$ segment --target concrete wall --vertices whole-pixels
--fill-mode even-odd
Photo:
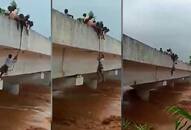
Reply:
[[[60,90],[68,88],[76,87],[76,76],[71,76],[67,77],[59,78],[53,80],[53,90]],[[115,80],[120,81],[121,77],[121,70],[112,70],[108,71],[105,71],[104,74],[105,80],[109,80],[107,81],[112,80],[112,81]],[[89,87],[91,87],[87,85],[88,81],[95,80],[93,81],[97,80],[97,74],[95,73],[91,73],[82,75],[83,77],[83,84]],[[97,84],[96,87],[97,89]]]
[[[149,64],[151,65],[164,67],[171,68],[172,66],[172,61],[170,56],[162,53],[151,47],[134,39],[129,37],[125,35],[123,37],[123,60],[126,60],[141,63]],[[178,61],[178,64],[176,66],[177,69],[186,70],[187,70],[191,71],[191,66],[180,61]]]
[[[51,43],[48,39],[32,30],[30,30],[29,35],[27,35],[25,29],[23,31],[23,35],[21,49],[22,50],[19,54],[18,60],[16,64],[15,63],[14,68],[10,68],[10,71],[9,71],[7,76],[12,76],[28,74],[36,73],[41,72],[46,72],[51,70],[51,62],[50,58],[51,54]],[[17,30],[17,28],[16,21],[13,20],[8,18],[8,16],[0,16],[0,25],[1,23],[0,30],[0,58],[0,66],[4,64],[6,57],[7,59],[8,54],[12,54],[13,56],[17,54],[20,44],[20,30]]]
[[[53,67],[52,74],[54,78],[57,78],[70,76],[78,74],[82,74],[95,73],[97,72],[97,64],[98,66],[97,60],[98,52],[89,51],[81,49],[69,48],[63,48],[62,46],[58,46],[58,45],[53,47]],[[120,69],[121,67],[121,57],[118,55],[114,55],[106,53],[104,54],[105,58],[103,63],[104,67],[105,72],[106,71],[116,69]]]
[[[69,18],[63,14],[55,10],[53,10],[52,13],[52,19],[53,27],[52,25],[53,42],[56,44],[58,44],[72,47],[77,48],[85,49],[93,51],[99,51],[99,41],[97,35],[93,29],[85,24],[80,23],[77,21],[73,19]],[[105,40],[101,40],[101,51],[108,53],[119,55],[121,55],[121,42],[111,37],[107,36],[106,35]]]
[[[170,80],[185,77],[187,77],[191,75],[191,66],[180,61],[177,63],[175,72],[174,73],[172,77],[171,75],[172,61],[170,56],[162,53],[157,50],[134,39],[124,35],[123,40],[123,53],[122,58],[123,56],[123,86],[134,85],[156,82],[166,80]]]
[[[14,68],[12,69],[8,72],[8,76],[13,76],[17,75],[28,74],[40,72],[50,71],[51,65],[50,56],[37,53],[27,52],[29,51],[24,51],[19,54],[18,60],[15,64]],[[7,59],[8,54],[16,55],[17,51],[18,50],[7,48],[0,48],[0,66],[4,64],[6,57]]]
[[[171,69],[169,68],[157,66],[145,64],[133,62],[127,61],[123,63],[123,86],[132,85],[137,85],[141,84],[150,83],[156,82],[169,80],[176,79],[184,77],[187,77],[191,75],[190,71],[180,70],[176,69],[172,77],[171,74]]]
[[[81,74],[96,73],[97,71],[97,59],[99,51],[99,41],[97,35],[93,29],[92,28],[73,19],[69,18],[63,14],[55,10],[53,10],[52,15],[52,21],[53,25],[52,27],[53,37],[53,62],[52,72],[53,78],[58,78],[72,76],[77,74]],[[100,49],[100,51],[104,53],[105,58],[104,65],[105,71],[116,69],[120,69],[121,67],[121,43],[117,40],[106,35],[105,40],[101,40]]]
[[[10,19],[6,16],[0,16],[0,36],[0,46],[2,46],[12,48],[19,49],[20,41],[20,30],[17,30],[16,22],[15,21]],[[25,29],[24,28],[22,42],[22,47],[21,45],[22,50],[28,51],[36,53],[40,53],[46,55],[51,55],[51,43],[48,39],[36,32],[32,30],[30,30],[29,35],[30,36],[26,35]]]

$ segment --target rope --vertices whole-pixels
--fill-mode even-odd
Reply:
[[[19,54],[21,50],[22,42],[22,37],[23,27],[21,27],[20,35],[20,39],[19,48],[16,55],[18,57]],[[8,71],[13,71],[15,66],[15,62],[12,66],[12,68]]]
[[[20,41],[19,48],[17,54],[18,55],[20,53],[22,44],[22,34],[23,30],[23,26],[22,24],[20,35]]]

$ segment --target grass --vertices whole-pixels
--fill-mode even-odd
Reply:
[[[183,128],[187,130],[191,130],[191,125],[188,126],[188,124],[187,126],[188,122],[191,122],[191,114],[182,108],[176,106],[172,106],[168,108],[167,111],[168,112],[171,114],[172,114],[173,118],[174,116],[176,120],[175,125],[175,130],[182,130]]]
[[[134,122],[126,120],[123,120],[122,127],[123,125],[123,130],[133,130],[131,129],[136,130],[151,130],[152,128],[150,125],[146,124],[138,124]]]
[[[147,124],[135,124],[134,128],[135,126],[135,130],[151,130],[152,127]]]

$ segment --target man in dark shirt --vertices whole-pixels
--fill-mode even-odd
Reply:
[[[73,18],[73,15],[71,15],[68,13],[68,9],[65,9],[64,11],[65,15],[71,18]]]

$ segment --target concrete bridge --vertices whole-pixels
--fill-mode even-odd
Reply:
[[[134,87],[137,91],[140,96],[146,95],[142,98],[148,98],[149,92],[153,87],[160,86],[173,85],[175,80],[176,81],[185,80],[191,76],[191,66],[188,64],[181,62],[183,61],[178,61],[174,68],[176,68],[174,73],[172,77],[171,74],[171,69],[173,64],[172,60],[170,56],[159,51],[147,45],[128,36],[124,35],[123,36],[123,86],[123,90],[124,92],[129,89]]]
[[[91,87],[96,88],[97,84],[96,72],[97,70],[97,59],[99,51],[103,53],[105,57],[104,64],[105,78],[119,78],[121,66],[121,45],[120,41],[108,36],[105,37],[105,40],[100,40],[100,50],[99,47],[99,40],[95,31],[90,27],[73,19],[66,16],[60,12],[53,10],[52,15],[52,21],[53,25],[52,29],[53,39],[53,72],[52,76],[58,82],[60,82],[60,86],[68,87],[76,84],[76,82],[80,74],[81,79],[80,84],[84,83]],[[53,89],[59,88],[57,84]]]
[[[6,16],[0,16],[0,48],[0,65],[3,65],[8,55],[9,54],[16,55],[19,49],[21,49],[21,51],[19,54],[18,60],[15,64],[13,68],[10,68],[7,75],[3,76],[3,82],[0,83],[4,83],[3,84],[3,88],[13,92],[14,93],[18,93],[19,91],[19,84],[22,83],[27,83],[31,82],[47,84],[50,82],[50,73],[51,63],[50,59],[51,53],[51,43],[48,39],[36,32],[32,30],[29,31],[29,35],[27,35],[25,29],[23,31],[22,41],[21,48],[20,47],[20,30],[17,29],[16,23],[15,21],[10,19]]]

